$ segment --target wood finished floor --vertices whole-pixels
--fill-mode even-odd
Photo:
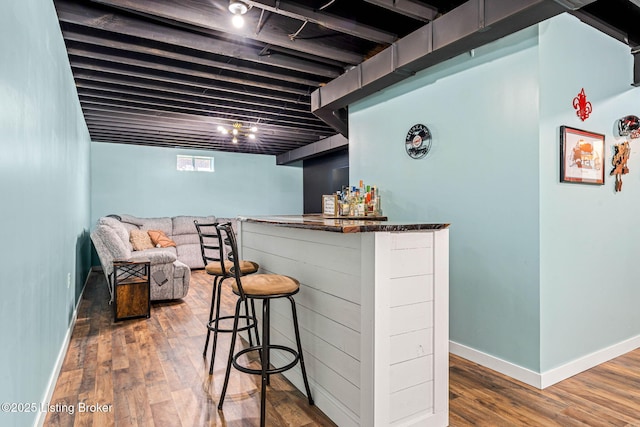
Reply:
[[[78,403],[112,405],[108,412],[49,412],[44,426],[135,426],[182,427],[211,426],[246,427],[259,425],[259,378],[233,371],[223,412],[217,412],[217,401],[222,384],[225,364],[224,356],[229,343],[227,334],[222,334],[213,377],[208,375],[208,366],[202,356],[209,305],[211,280],[203,271],[194,271],[188,296],[181,302],[153,304],[151,318],[114,323],[103,274],[92,273],[79,308],[77,322],[50,405],[70,405],[77,409]],[[537,389],[453,355],[450,356],[450,426],[640,426],[640,350],[636,350],[543,390]],[[305,397],[280,375],[275,375],[267,394],[267,425],[277,427],[335,426],[317,407],[309,406]],[[229,311],[233,301],[223,300]]]

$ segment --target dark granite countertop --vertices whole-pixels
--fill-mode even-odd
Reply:
[[[367,220],[366,217],[357,220],[328,218],[318,214],[307,214],[303,215],[262,216],[252,217],[239,217],[238,220],[246,222],[269,224],[277,226],[344,233],[405,231],[428,230],[434,230],[447,228],[450,224],[438,223],[404,222],[382,221]]]

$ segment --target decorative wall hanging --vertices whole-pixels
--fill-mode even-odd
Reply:
[[[589,184],[604,185],[604,170],[602,162],[604,155],[604,135],[564,126],[560,126],[560,182],[565,182]]]
[[[405,139],[405,148],[407,153],[412,159],[419,159],[425,157],[431,149],[432,136],[428,128],[422,124],[416,124],[409,129]]]
[[[573,107],[577,110],[576,113],[579,118],[584,121],[588,118],[592,111],[592,104],[588,101],[583,87],[581,91],[573,100]]]
[[[628,115],[618,120],[618,132],[619,136],[627,136],[630,138],[635,139],[640,137],[640,119],[636,116],[632,115]]]
[[[626,174],[630,171],[627,166],[627,162],[630,154],[630,149],[628,141],[624,141],[626,142],[614,145],[615,154],[612,159],[612,163],[614,168],[609,175],[615,175],[615,191],[617,192],[621,191],[622,187],[622,175]]]

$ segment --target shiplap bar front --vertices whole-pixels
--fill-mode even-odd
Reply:
[[[305,361],[315,404],[339,426],[419,426],[436,427],[448,425],[448,276],[449,240],[447,224],[421,224],[327,219],[320,216],[302,216],[240,218],[238,229],[241,257],[259,263],[262,272],[288,275],[301,281],[301,290],[295,297],[298,310]],[[290,308],[287,302],[279,304],[272,304],[272,342],[294,347]],[[297,388],[303,389],[301,371],[297,368],[284,373]],[[271,358],[274,364],[279,367],[289,360],[289,354],[274,353]]]

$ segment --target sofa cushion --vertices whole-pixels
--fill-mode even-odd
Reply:
[[[124,214],[120,214],[122,215],[118,215],[121,217],[121,222],[128,224],[134,225],[139,228],[143,223],[143,219],[141,218],[136,217],[132,215]]]
[[[110,255],[116,260],[125,260],[130,258],[131,252],[114,229],[107,225],[103,224],[99,224],[96,228],[95,232],[98,238],[100,238]]]
[[[132,246],[129,240],[129,232],[126,228],[123,223],[116,219],[111,217],[103,217],[98,220],[98,224],[107,226],[114,230],[117,235],[128,248],[130,250],[132,250]]]
[[[168,236],[172,236],[172,222],[171,218],[167,217],[163,217],[161,218],[147,218],[141,219],[142,225],[139,227],[143,230],[159,230],[164,232]]]
[[[193,269],[204,268],[204,263],[202,258],[201,249],[199,242],[194,244],[182,244],[177,247],[177,251],[178,259],[185,263],[188,267]]]
[[[128,234],[130,235],[131,230],[137,230],[141,229],[137,225],[125,222],[121,222],[121,223],[127,231]]]
[[[194,220],[198,220],[198,222],[205,223],[213,223],[217,220],[215,216],[177,216],[172,218],[172,236],[190,234],[197,234],[197,230],[194,224]]]
[[[146,249],[151,249],[155,247],[147,231],[143,230],[131,230],[130,235],[130,241],[132,245],[134,251],[142,251]]]
[[[159,230],[148,230],[148,234],[152,242],[155,247],[160,247],[164,248],[172,246],[175,247],[176,243],[166,235],[163,231]]]
[[[130,259],[135,260],[140,260],[144,259],[149,260],[151,265],[157,265],[161,264],[172,263],[177,260],[175,248],[154,248],[141,251],[136,251],[132,253]]]
[[[199,246],[199,236],[196,234],[183,234],[181,235],[175,235],[171,236],[171,239],[177,244],[175,245],[192,244],[198,244]]]

